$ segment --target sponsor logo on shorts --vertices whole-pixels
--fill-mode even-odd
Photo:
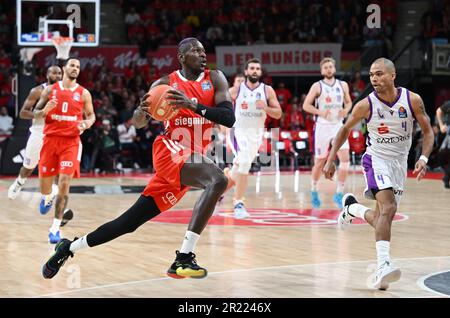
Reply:
[[[73,167],[73,162],[71,161],[62,161],[60,164],[60,165],[62,168],[67,167]]]
[[[393,190],[394,194],[395,195],[399,195],[400,197],[403,193],[403,190]]]
[[[410,139],[410,134],[408,134],[403,136],[387,137],[380,137],[376,139],[376,142],[382,144],[393,144],[405,141],[409,139]]]
[[[177,200],[175,196],[172,192],[168,192],[167,194],[166,192],[165,198],[167,198],[167,199],[171,205],[175,205],[177,202]],[[164,196],[163,199],[165,203],[166,201],[164,200]]]

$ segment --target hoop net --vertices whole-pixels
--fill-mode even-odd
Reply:
[[[57,55],[56,58],[65,60],[69,58],[69,53],[73,43],[73,38],[69,37],[64,37],[58,36],[60,37],[54,37],[52,38],[52,42],[55,47],[57,51]]]

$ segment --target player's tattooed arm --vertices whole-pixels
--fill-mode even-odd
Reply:
[[[147,101],[148,96],[149,96],[147,92],[142,98],[139,105],[138,106],[135,110],[133,114],[132,120],[132,124],[138,129],[145,127],[151,118],[150,114],[148,112],[149,105]],[[151,85],[151,89],[159,85],[169,85],[170,82],[168,76],[164,76],[156,81]]]
[[[51,87],[49,86],[42,91],[40,98],[35,108],[34,113],[34,117],[37,118],[44,118],[50,110],[51,110],[56,107],[57,103],[57,99],[53,99],[49,100],[49,96],[51,92]]]

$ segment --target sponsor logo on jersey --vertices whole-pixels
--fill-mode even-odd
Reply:
[[[340,93],[340,87],[336,87],[336,92],[339,93]]]
[[[200,125],[212,123],[210,121],[203,117],[180,117],[175,119],[175,125],[178,126],[187,126]]]
[[[393,115],[394,113],[394,111],[393,110],[389,110],[390,114]]]
[[[73,167],[73,162],[71,161],[61,161],[60,166],[63,167]]]
[[[410,134],[408,134],[403,136],[387,137],[378,137],[376,140],[377,143],[384,144],[393,144],[405,141],[409,139],[410,139]]]
[[[77,121],[77,116],[70,116],[62,115],[52,114],[51,117],[52,120],[60,121],[64,121],[73,122]]]
[[[339,95],[336,95],[337,102],[340,102],[338,103],[342,102],[342,97],[339,93]]]
[[[380,119],[384,119],[384,115],[383,111],[379,108],[377,108],[377,112]]]
[[[262,93],[258,92],[256,94],[256,99],[259,100],[261,99],[261,94]],[[284,99],[284,95],[282,95],[280,96],[282,100]]]
[[[73,99],[76,101],[80,101],[81,97],[79,93],[77,92],[73,94]]]
[[[385,126],[384,123],[381,123],[379,127],[376,129],[378,129],[378,133],[381,134],[385,134],[389,133],[389,127]]]
[[[402,105],[398,110],[399,118],[407,118],[407,114],[406,110]]]
[[[326,103],[331,103],[332,101],[331,97],[329,96],[327,96],[325,100]]]
[[[257,118],[262,117],[263,115],[263,113],[261,112],[240,112],[240,117]]]
[[[212,86],[210,82],[208,81],[201,83],[201,87],[203,91],[207,91],[212,89]]]
[[[178,89],[178,82],[177,84],[176,82],[172,84],[172,86],[174,89]]]
[[[241,104],[241,108],[244,109],[248,109],[248,103],[245,101],[244,100]]]

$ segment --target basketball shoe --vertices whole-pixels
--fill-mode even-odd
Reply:
[[[390,283],[394,282],[399,280],[401,276],[401,272],[400,269],[394,267],[387,261],[381,265],[377,270],[372,280],[369,284],[369,288],[370,287],[374,289],[384,290],[388,289]]]
[[[207,270],[201,267],[197,264],[195,259],[196,255],[191,252],[186,254],[184,253],[180,253],[177,249],[176,254],[176,258],[174,262],[168,270],[167,273],[168,276],[177,279],[189,278],[194,278],[198,279],[203,278],[207,276]]]
[[[55,247],[55,252],[45,264],[42,268],[42,274],[45,279],[50,279],[54,277],[58,272],[60,268],[64,265],[69,256],[73,257],[74,255],[70,250],[71,241],[67,239],[62,239]]]
[[[335,192],[333,196],[333,200],[340,210],[341,209],[343,208],[342,202],[343,194],[342,192]]]
[[[45,198],[49,196],[42,196],[39,207],[40,209],[40,213],[43,215],[47,214],[50,210],[52,206],[58,192],[58,186],[54,184],[52,186],[52,191],[50,199]]]
[[[72,210],[70,209],[66,209],[64,212],[62,219],[61,225],[59,226],[63,227],[71,220],[72,220],[74,215]]]
[[[239,202],[235,204],[234,209],[234,217],[237,219],[244,219],[250,217],[250,215],[245,208],[244,204],[243,202]]]
[[[350,205],[358,202],[353,194],[349,193],[348,193],[343,196],[342,200],[342,204],[343,208],[341,212],[338,217],[337,224],[338,222],[338,227],[343,230],[349,225],[350,225],[355,217],[355,216],[350,213],[349,210]]]
[[[321,204],[321,202],[319,196],[318,191],[311,191],[311,203],[313,208],[320,208]]]
[[[10,187],[9,186],[8,193],[8,198],[11,200],[13,200],[17,198],[17,197],[20,193],[25,183],[20,183],[17,178],[16,179]]]

